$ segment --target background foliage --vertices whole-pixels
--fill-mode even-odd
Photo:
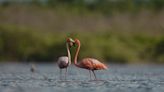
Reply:
[[[58,57],[62,55],[66,55],[65,40],[68,37],[79,38],[82,44],[79,58],[86,57],[93,57],[105,62],[116,63],[164,63],[164,10],[163,8],[164,4],[164,0],[27,0],[11,1],[1,0],[0,5],[0,61],[40,61],[44,62],[51,61],[56,61]],[[73,56],[74,56],[75,47],[71,48]]]

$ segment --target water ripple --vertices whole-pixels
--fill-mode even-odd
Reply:
[[[3,70],[0,74],[0,92],[55,92],[59,91],[62,92],[68,91],[73,92],[103,92],[133,92],[131,91],[138,92],[164,92],[164,72],[163,74],[164,68],[158,67],[152,69],[151,67],[147,67],[137,68],[122,66],[121,66],[120,70],[117,66],[117,68],[114,67],[104,73],[103,71],[99,72],[101,71],[96,72],[98,78],[102,78],[104,80],[89,80],[89,74],[87,70],[73,69],[76,67],[71,66],[68,72],[68,75],[67,80],[59,80],[59,72],[58,68],[51,65],[39,65],[38,69],[39,71],[35,73],[31,73],[29,70],[29,67],[23,64],[24,65],[21,65],[17,64],[12,66],[12,70],[10,67],[8,71],[8,67],[10,66],[6,65],[3,65],[3,69],[2,66],[0,69]],[[17,66],[22,66],[20,67]]]

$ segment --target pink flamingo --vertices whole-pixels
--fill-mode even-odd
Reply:
[[[69,48],[74,44],[72,42],[74,41],[70,38],[68,38],[66,43],[67,55],[68,56],[63,56],[59,57],[57,63],[60,70],[60,79],[63,79],[61,78],[62,76],[62,69],[66,68],[64,69],[66,69],[65,74],[65,78],[66,80],[67,68],[71,63],[71,56]]]
[[[82,68],[89,70],[90,76],[90,80],[91,78],[91,70],[94,75],[96,81],[97,80],[96,75],[94,71],[97,70],[108,69],[108,67],[107,66],[96,59],[92,58],[86,58],[82,59],[80,63],[77,63],[77,58],[79,53],[80,47],[81,45],[79,40],[77,38],[76,40],[75,38],[74,43],[78,45],[78,47],[77,47],[74,59],[74,63],[77,67]]]

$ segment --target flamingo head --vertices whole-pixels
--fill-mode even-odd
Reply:
[[[70,48],[71,47],[75,45],[75,41],[71,38],[67,38],[67,42]]]
[[[75,39],[74,42],[74,44],[76,44],[80,45],[80,40],[79,39]]]

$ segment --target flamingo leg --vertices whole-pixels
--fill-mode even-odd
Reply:
[[[65,79],[66,81],[67,73],[67,67],[66,69],[65,75]]]
[[[62,78],[62,69],[60,69],[60,81]]]
[[[96,75],[93,69],[92,71],[94,75],[96,81],[97,80]]]
[[[91,70],[89,70],[90,78],[91,81]]]

